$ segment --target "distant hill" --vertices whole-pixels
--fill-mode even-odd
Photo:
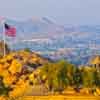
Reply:
[[[42,37],[50,37],[63,34],[66,34],[74,32],[80,32],[78,33],[84,32],[88,32],[86,33],[92,32],[96,32],[100,33],[100,25],[76,25],[77,26],[69,24],[63,25],[59,25],[48,18],[44,17],[39,18],[37,17],[33,17],[33,18],[26,20],[22,21],[12,20],[14,19],[9,19],[5,18],[7,24],[8,23],[10,25],[12,25],[16,27],[17,31],[17,36],[19,39],[19,40],[24,38],[25,39],[32,39],[37,37],[41,38]],[[2,25],[0,25],[0,33],[4,30],[3,29]],[[3,34],[0,34],[0,37],[1,35]]]
[[[12,50],[18,50],[26,48],[32,49],[30,50],[38,52],[36,51],[42,52],[42,55],[48,57],[49,59],[50,55],[52,58],[52,52],[58,52],[53,55],[54,60],[55,59],[57,58],[63,59],[61,58],[68,59],[70,60],[68,61],[73,61],[74,63],[78,62],[75,60],[74,62],[74,58],[81,55],[83,60],[85,54],[85,56],[94,55],[95,53],[100,54],[99,49],[100,51],[100,25],[73,25],[69,24],[63,25],[59,25],[53,21],[52,22],[49,18],[43,17],[41,18],[35,17],[32,18],[27,20],[22,21],[18,21],[10,19],[5,18],[7,23],[10,25],[15,26],[17,30],[17,37],[13,39],[6,38],[6,42],[9,42],[9,46],[10,46]],[[2,29],[3,29],[2,25],[0,25],[0,33],[2,33]],[[65,50],[63,55],[62,51],[58,51],[61,49]],[[68,53],[70,52],[65,49],[71,50],[70,54]],[[2,39],[2,34],[0,34],[0,38]],[[84,60],[85,61],[81,63],[83,63],[86,61]]]
[[[52,34],[64,33],[65,30],[64,29],[62,26],[58,25],[52,21],[45,17],[41,18],[33,17],[34,18],[24,21],[18,21],[10,19],[6,19],[6,23],[9,23],[7,24],[12,25],[16,27],[17,31],[17,37],[24,38],[25,39],[26,38],[30,38],[35,37],[32,35],[37,35],[35,36],[40,35],[40,37],[42,33],[43,36],[52,36]],[[0,31],[2,34],[2,25],[0,25]]]

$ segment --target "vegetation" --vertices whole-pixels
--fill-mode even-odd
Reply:
[[[30,52],[26,50],[20,50],[22,51],[13,52],[0,59],[0,97],[5,98],[6,98],[5,100],[8,98],[13,99],[15,99],[22,96],[31,94],[33,95],[35,94],[32,94],[34,91],[33,87],[41,86],[46,88],[47,90],[46,92],[42,92],[45,94],[46,93],[54,93],[70,94],[68,93],[75,94],[79,93],[82,94],[89,94],[100,95],[100,71],[99,67],[94,67],[84,66],[78,67],[66,61],[62,60],[54,63],[47,60],[34,53]]]

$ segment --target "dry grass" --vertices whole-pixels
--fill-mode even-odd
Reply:
[[[84,95],[76,95],[78,96],[74,95],[73,96],[69,95],[65,96],[60,95],[57,95],[53,96],[29,96],[23,97],[17,100],[100,100],[100,97],[98,96]]]

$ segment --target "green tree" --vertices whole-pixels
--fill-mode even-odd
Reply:
[[[90,87],[90,88],[94,86],[94,71],[90,68],[86,68],[88,67],[84,68],[84,70],[82,72],[82,82],[84,87]]]
[[[66,73],[69,81],[69,85],[73,85],[74,83],[74,78],[73,80],[76,70],[77,67],[74,65],[67,62],[66,64],[67,68],[66,70],[68,71]]]
[[[96,70],[94,73],[94,77],[95,85],[99,87],[100,87],[100,70]]]
[[[82,75],[80,70],[78,69],[80,68],[77,68],[75,73],[73,77],[74,85],[76,90],[79,91],[79,90],[82,85]]]
[[[75,66],[71,64],[70,63],[63,60],[60,61],[56,63],[49,63],[43,66],[42,70],[41,77],[45,75],[47,77],[46,84],[47,84],[50,91],[56,91],[56,90],[61,92],[62,91],[69,85],[71,84],[69,83],[73,83],[73,76],[76,70]]]

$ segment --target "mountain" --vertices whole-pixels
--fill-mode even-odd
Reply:
[[[14,25],[17,29],[17,36],[21,37],[22,36],[23,38],[23,35],[25,39],[25,37],[29,38],[27,37],[32,37],[32,35],[36,35],[40,36],[38,35],[42,36],[40,35],[46,36],[44,35],[49,36],[55,35],[58,34],[56,35],[63,33],[79,32],[100,32],[100,25],[75,25],[77,26],[69,24],[63,25],[59,25],[49,19],[45,17],[40,18],[38,17],[34,17],[32,18],[27,20],[21,21],[19,21],[11,19],[5,18],[7,24],[8,23],[10,25]],[[0,27],[0,33],[2,33],[3,29],[1,24]]]
[[[73,25],[69,25],[67,24],[63,26],[64,25],[59,25],[45,17],[40,18],[36,17],[33,17],[33,18],[23,21],[18,21],[6,18],[6,23],[8,23],[8,24],[16,27],[17,31],[17,35],[16,39],[12,39],[9,44],[11,49],[13,50],[17,50],[25,48],[29,48],[33,51],[43,52],[42,53],[42,55],[48,57],[54,58],[54,59],[58,58],[63,59],[61,58],[68,59],[70,60],[68,61],[74,61],[72,62],[76,63],[79,61],[79,57],[80,59],[86,58],[85,57],[94,55],[95,53],[100,54],[99,49],[100,51],[100,25],[76,25],[78,26]],[[3,29],[2,25],[0,25],[0,33],[2,33],[2,29]],[[6,43],[8,40],[10,38],[6,38]],[[2,39],[2,34],[0,34],[0,35]],[[82,58],[80,58],[80,56],[81,54]],[[76,58],[78,56],[77,60],[76,62]],[[85,61],[81,63],[83,63],[86,61],[84,60]]]
[[[37,36],[44,37],[48,37],[49,35],[49,37],[53,35],[53,34],[57,34],[62,33],[65,31],[64,28],[59,25],[58,25],[52,21],[45,17],[41,18],[33,17],[34,18],[24,21],[18,21],[10,19],[5,19],[7,24],[15,26],[17,30],[17,37],[27,39],[31,39],[35,37],[33,36],[39,37]],[[2,25],[0,25],[0,31],[2,34]]]
[[[100,33],[100,25],[77,25],[77,26],[69,24],[63,25],[59,25],[49,19],[45,17],[40,18],[36,17],[33,17],[33,18],[23,21],[18,21],[11,19],[9,19],[5,18],[7,24],[8,23],[10,25],[12,25],[16,27],[17,31],[17,36],[19,40],[26,39],[42,38],[46,38],[55,37],[59,35],[62,35],[62,32],[65,36],[65,34],[69,34],[70,32],[70,34],[74,32],[78,32],[80,36],[81,31],[82,32],[86,33],[85,32],[89,33],[92,32],[96,32]],[[0,33],[1,33],[2,33],[3,29],[2,25],[0,25]],[[3,35],[1,34],[0,35]]]

